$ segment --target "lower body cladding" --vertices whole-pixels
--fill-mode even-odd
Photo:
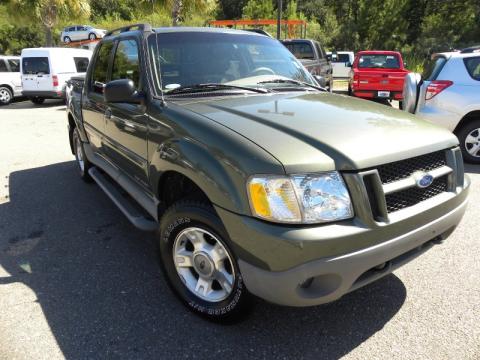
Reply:
[[[466,209],[469,182],[466,178],[464,190],[445,203],[440,203],[435,210],[431,210],[426,224],[416,217],[411,218],[408,224],[385,225],[383,231],[392,226],[397,228],[389,233],[398,233],[392,237],[385,235],[385,239],[369,246],[332,256],[319,257],[311,259],[315,241],[308,239],[308,247],[295,233],[295,228],[283,232],[291,247],[291,254],[298,264],[285,270],[275,271],[268,269],[267,261],[277,257],[281,258],[285,256],[284,240],[280,239],[278,248],[272,247],[269,255],[260,245],[260,251],[252,256],[248,253],[242,253],[242,249],[235,249],[239,259],[239,265],[245,285],[250,292],[272,303],[289,306],[313,306],[333,301],[348,293],[385,276],[447,238],[460,222]],[[243,232],[243,236],[252,236],[251,242],[261,242],[262,234],[258,234],[258,227],[256,232]],[[237,215],[227,214],[223,209],[216,209],[227,224]],[[302,264],[298,250],[292,247],[294,242],[300,243],[306,259]],[[375,231],[382,232],[379,228],[375,230],[370,229],[366,234],[373,237]],[[349,238],[349,242],[355,242],[355,234]],[[229,234],[235,243],[236,234]],[[322,232],[322,227],[310,230]],[[334,246],[325,247],[333,252]],[[364,228],[358,234],[365,233]],[[325,242],[325,238],[316,242]],[[262,262],[262,255],[267,260]],[[342,233],[340,237],[346,238]]]

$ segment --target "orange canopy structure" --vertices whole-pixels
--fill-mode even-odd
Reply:
[[[209,21],[209,25],[219,27],[230,27],[237,28],[237,26],[241,26],[244,28],[247,26],[256,26],[277,25],[277,19],[242,19],[240,20],[215,20]],[[307,23],[303,20],[281,20],[281,25],[285,28],[288,38],[301,37],[306,37],[306,29]]]

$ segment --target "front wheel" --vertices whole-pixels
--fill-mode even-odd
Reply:
[[[350,85],[348,85],[348,95],[351,96],[353,95],[352,89]]]
[[[460,129],[457,134],[459,140],[462,153],[464,160],[469,163],[480,164],[480,120],[474,120],[469,122]]]
[[[404,108],[404,106],[403,101],[399,101],[399,110],[403,110]]]
[[[174,292],[187,307],[194,312],[210,320],[221,322],[229,322],[238,320],[240,315],[246,312],[250,307],[251,296],[246,289],[238,267],[236,259],[229,246],[229,237],[214,209],[208,203],[188,200],[182,200],[171,206],[162,217],[160,228],[160,252],[162,268],[170,286]]]
[[[13,96],[12,92],[8,87],[4,86],[0,86],[0,105],[8,105],[13,100]]]
[[[63,40],[65,44],[66,43],[67,44],[71,42],[71,38],[67,36],[65,36]]]
[[[90,33],[88,37],[89,40],[95,40],[97,38],[96,34],[92,33]]]

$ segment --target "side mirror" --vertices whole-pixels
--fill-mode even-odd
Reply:
[[[106,102],[113,103],[128,103],[141,104],[143,97],[137,90],[133,81],[129,79],[120,79],[108,82],[105,86],[104,91],[104,98]]]
[[[345,66],[348,67],[350,67],[351,69],[352,65],[348,60],[346,63],[345,61]]]
[[[315,80],[316,80],[319,85],[319,86],[324,87],[326,87],[326,82],[325,78],[319,75],[314,75]]]
[[[407,62],[404,61],[403,64],[404,68],[408,67],[407,66]]]

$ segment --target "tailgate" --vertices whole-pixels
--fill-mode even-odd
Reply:
[[[374,69],[363,69],[360,71],[355,71],[356,79],[356,89],[361,90],[384,90],[389,91],[402,92],[403,90],[404,79],[407,72],[402,70],[397,71],[393,70],[387,70],[389,71]]]

